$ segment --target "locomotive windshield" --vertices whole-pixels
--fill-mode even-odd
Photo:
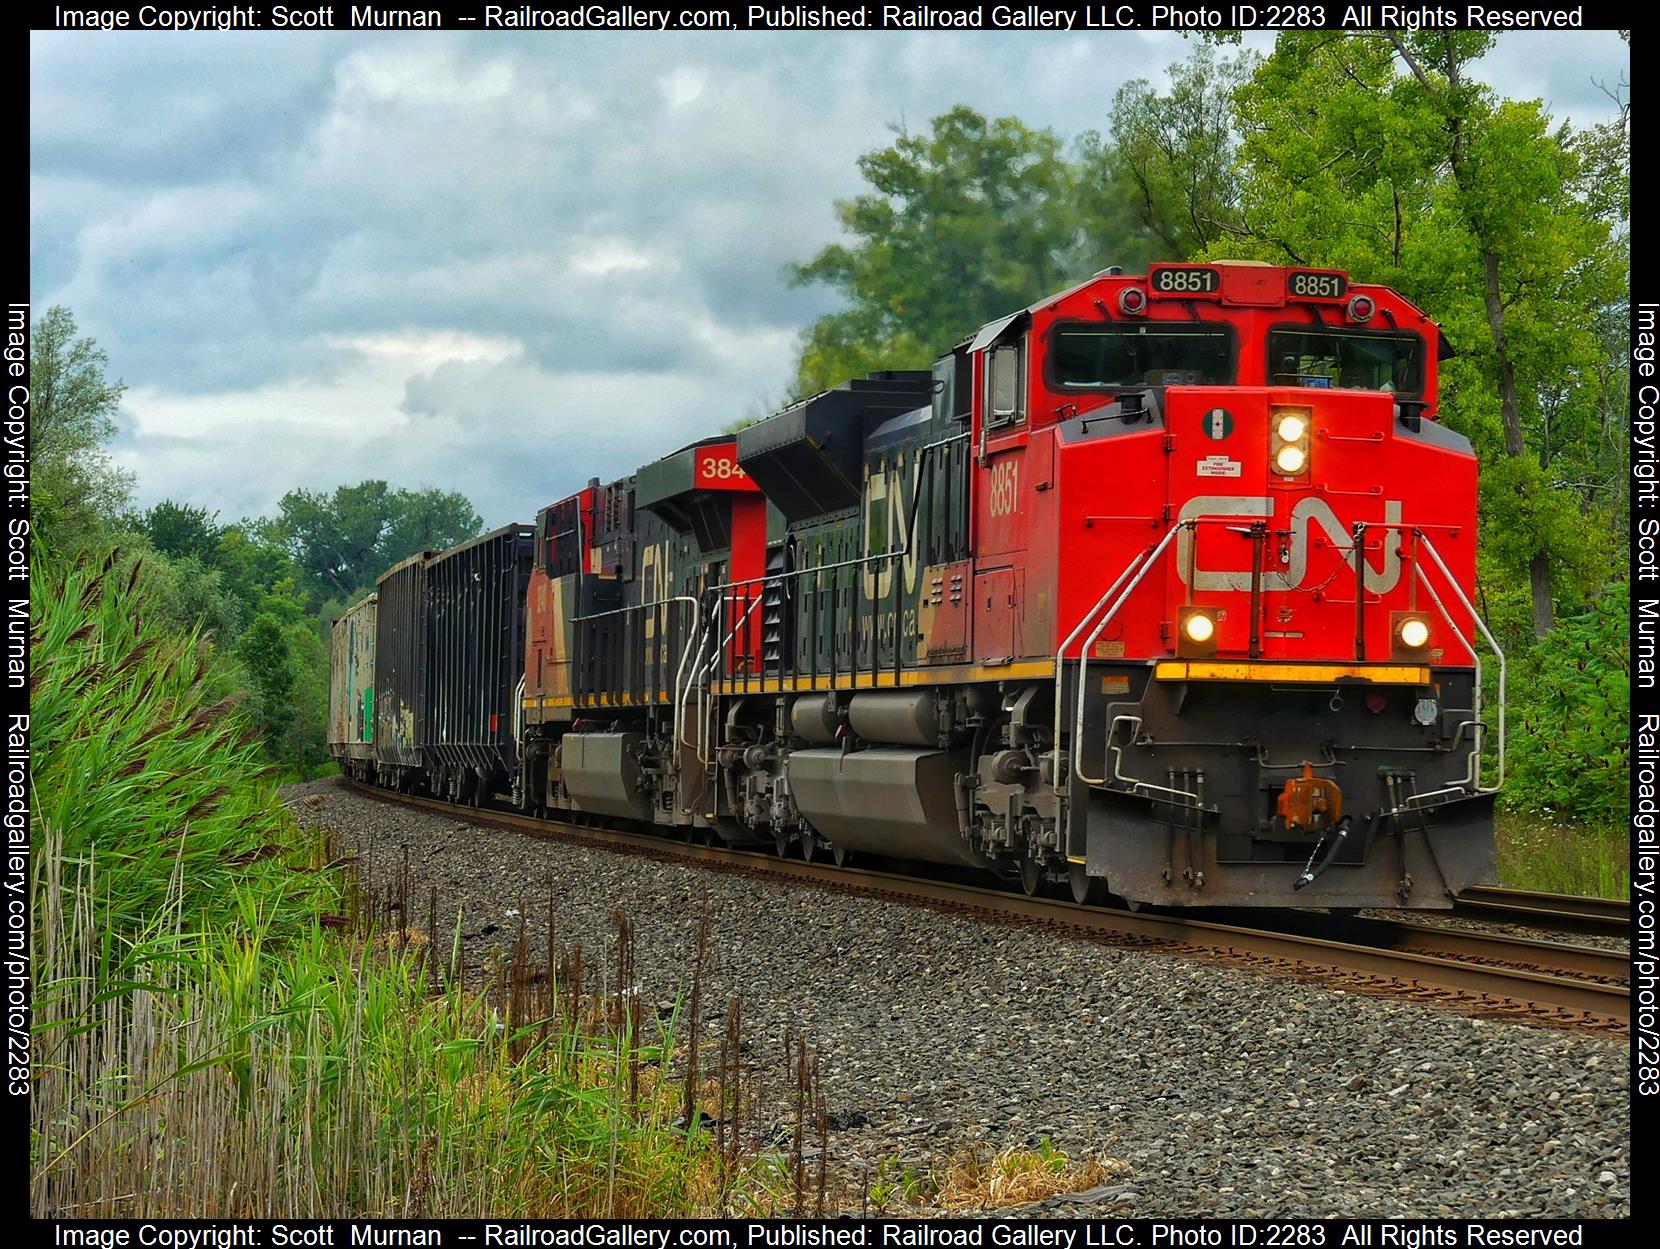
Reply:
[[[1273,383],[1283,385],[1384,391],[1416,396],[1422,390],[1422,340],[1417,335],[1338,330],[1329,328],[1271,330],[1268,336],[1268,370]]]
[[[1159,323],[1121,324],[1059,325],[1051,338],[1050,368],[1058,388],[1092,389],[1110,387],[1224,384],[1233,381],[1231,338],[1225,327]]]

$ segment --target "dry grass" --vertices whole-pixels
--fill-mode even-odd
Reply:
[[[931,1174],[934,1189],[932,1204],[951,1213],[1027,1206],[1062,1194],[1087,1190],[1130,1171],[1128,1163],[1098,1154],[1075,1160],[1046,1142],[1037,1149],[1009,1147],[988,1158],[976,1149],[957,1156]]]
[[[31,1207],[41,1217],[275,1217],[304,1211],[339,1217],[474,1217],[505,1213],[571,1217],[676,1217],[698,1212],[717,1162],[707,1138],[675,1125],[681,1091],[659,1079],[658,1065],[671,1039],[622,1030],[567,1030],[546,1017],[517,1019],[500,992],[433,991],[424,939],[389,941],[323,935],[275,949],[252,927],[154,961],[144,983],[112,987],[102,960],[95,865],[66,876],[51,827],[47,827],[35,904],[42,985],[35,1022],[37,1053]],[[737,1188],[741,1163],[715,1192]]]

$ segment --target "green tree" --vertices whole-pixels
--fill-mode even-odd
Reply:
[[[1534,648],[1517,668],[1511,757],[1517,805],[1539,811],[1560,812],[1607,826],[1625,819],[1630,787],[1630,697],[1629,580],[1614,580],[1588,611],[1561,618],[1548,643]]]
[[[1288,31],[1236,96],[1243,130],[1241,212],[1255,253],[1267,259],[1348,268],[1358,279],[1385,282],[1414,299],[1439,321],[1460,354],[1443,368],[1442,403],[1449,421],[1472,436],[1484,458],[1483,499],[1488,543],[1501,543],[1529,587],[1532,634],[1543,637],[1554,619],[1553,591],[1568,588],[1582,602],[1607,575],[1607,526],[1586,522],[1582,504],[1541,459],[1546,397],[1593,374],[1608,358],[1598,322],[1625,295],[1627,272],[1610,223],[1586,194],[1585,168],[1574,133],[1551,124],[1539,103],[1502,100],[1471,75],[1471,64],[1491,48],[1493,36],[1479,32],[1429,31],[1370,35]],[[1208,250],[1238,254],[1241,244],[1231,239]]]
[[[293,695],[294,717],[285,735],[277,742],[275,756],[281,764],[300,775],[312,775],[331,763],[327,748],[327,715],[329,696],[330,652],[328,637],[328,616],[290,624],[288,630],[290,649],[295,668]]]
[[[61,550],[80,543],[87,531],[113,519],[131,496],[132,475],[116,467],[104,447],[117,431],[115,419],[126,384],[107,378],[108,355],[89,337],[80,337],[74,317],[68,309],[58,304],[47,310],[32,326],[29,363],[32,500],[38,527],[52,530]]]
[[[272,756],[280,755],[280,743],[297,716],[294,694],[299,675],[288,633],[282,621],[270,613],[262,613],[249,624],[239,641],[237,652],[252,681],[252,717]]]
[[[483,529],[483,520],[466,497],[458,493],[428,489],[419,491],[397,490],[391,493],[388,521],[378,547],[378,555],[388,566],[422,550],[443,549],[477,535]]]
[[[331,494],[296,489],[282,496],[274,526],[299,569],[314,590],[330,590],[348,594],[378,574],[378,549],[387,524],[390,490],[386,482],[370,480],[355,486],[340,486]]]
[[[286,609],[300,616],[305,614],[305,594],[304,579],[274,523],[263,520],[244,521],[224,527],[220,534],[216,549],[208,562],[221,573],[227,591],[247,608],[250,616],[261,610],[276,610],[276,604],[287,604]]]
[[[460,494],[432,489],[418,491],[392,490],[384,480],[368,480],[353,486],[342,486],[329,493],[295,490],[283,496],[269,534],[286,550],[316,601],[347,596],[371,584],[388,566],[424,549],[442,549],[478,535],[484,523],[469,501]]]
[[[1160,95],[1144,78],[1127,82],[1115,95],[1111,126],[1113,145],[1093,141],[1086,154],[1087,183],[1106,197],[1096,215],[1131,213],[1141,229],[1158,243],[1163,259],[1184,259],[1218,242],[1247,233],[1241,218],[1233,93],[1249,79],[1257,59],[1247,51],[1224,57],[1211,45],[1202,45],[1190,59],[1170,66],[1171,89]]]
[[[1060,140],[1049,130],[1033,130],[1014,118],[989,119],[961,105],[934,119],[925,134],[901,133],[890,146],[861,156],[858,167],[871,190],[837,205],[837,216],[852,241],[830,245],[791,273],[797,284],[824,283],[845,296],[848,307],[819,319],[806,333],[798,370],[797,393],[811,393],[876,368],[923,368],[955,341],[993,317],[1013,311],[1083,275],[1077,168],[1065,158]]]
[[[217,522],[217,513],[210,514],[206,508],[176,502],[168,498],[134,517],[135,527],[146,535],[156,550],[173,557],[193,557],[210,563],[217,552],[224,529]]]
[[[180,633],[195,631],[208,638],[222,650],[233,651],[250,609],[227,590],[223,574],[194,554],[173,558],[158,554],[147,554],[142,557],[148,593],[164,610],[171,625]]]

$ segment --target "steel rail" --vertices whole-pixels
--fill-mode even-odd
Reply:
[[[1468,918],[1513,923],[1559,931],[1604,935],[1624,936],[1630,933],[1631,916],[1629,900],[1513,890],[1491,887],[1470,887],[1462,891],[1455,900],[1452,914]]]
[[[1340,941],[1295,932],[1239,926],[1180,915],[1108,909],[889,872],[784,859],[761,851],[688,843],[667,837],[540,818],[489,808],[459,807],[444,801],[392,792],[341,778],[343,786],[372,799],[434,812],[482,825],[667,860],[696,862],[724,870],[771,877],[1004,920],[1032,923],[1133,944],[1176,946],[1250,960],[1289,964],[1304,972],[1339,972],[1394,981],[1404,987],[1474,996],[1501,1007],[1542,1009],[1576,1017],[1595,1026],[1629,1027],[1630,986],[1575,978],[1525,967]],[[1526,955],[1513,961],[1527,963],[1559,947],[1543,942],[1525,942]],[[1505,939],[1494,935],[1485,948],[1497,951]]]
[[[1520,967],[1524,969],[1595,979],[1614,984],[1629,984],[1631,968],[1629,955],[1623,951],[1567,944],[1504,933],[1437,924],[1397,914],[1388,918],[1354,917],[1342,922],[1343,939],[1369,947]],[[1277,930],[1318,934],[1317,928],[1327,917],[1317,913],[1287,912],[1280,914]]]

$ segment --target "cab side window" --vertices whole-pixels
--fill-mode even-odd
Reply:
[[[994,346],[986,355],[986,426],[993,429],[1023,424],[1025,420],[1025,377],[1024,344],[1023,340]]]

